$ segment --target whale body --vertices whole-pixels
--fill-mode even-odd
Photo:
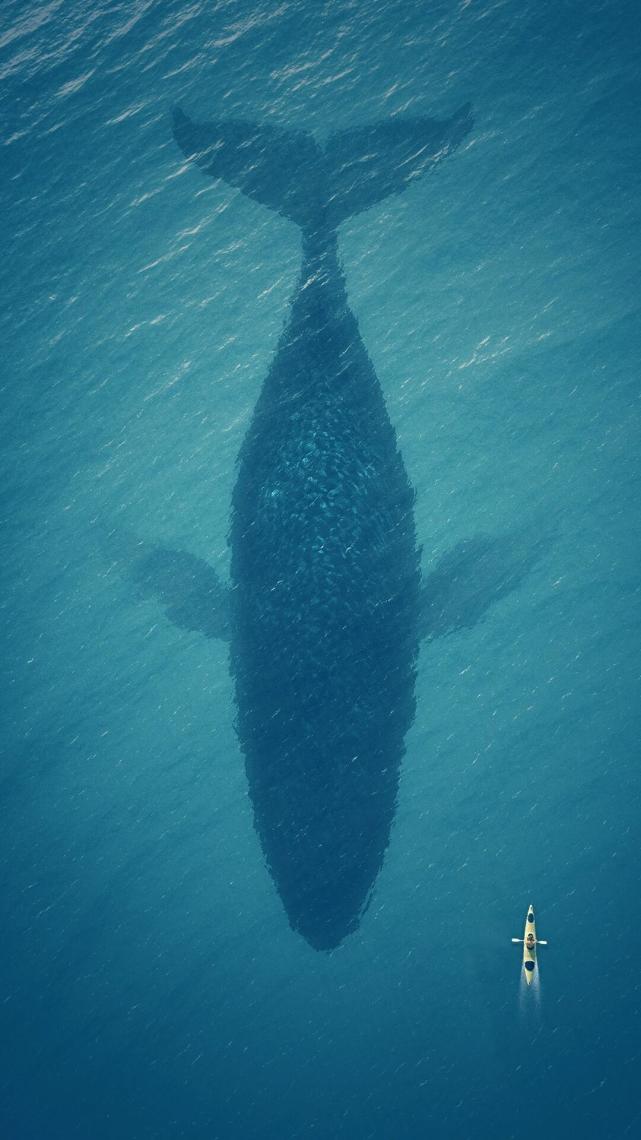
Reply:
[[[457,147],[471,127],[469,104],[447,121],[401,120],[337,134],[322,149],[311,136],[235,120],[198,124],[176,109],[173,132],[182,152],[210,176],[223,179],[302,227],[302,266],[286,324],[241,450],[231,512],[230,655],[237,709],[237,732],[244,757],[255,825],[267,864],[293,928],[317,949],[330,950],[357,927],[382,864],[393,822],[405,736],[415,714],[414,682],[420,630],[420,569],[413,514],[414,497],[378,380],[349,305],[337,250],[337,227],[343,219],[398,191]]]

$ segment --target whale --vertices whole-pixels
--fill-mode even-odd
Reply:
[[[401,118],[336,132],[322,146],[311,134],[241,119],[195,122],[179,107],[172,112],[176,145],[202,176],[221,180],[300,227],[302,248],[301,267],[280,338],[240,451],[229,520],[230,586],[224,586],[208,563],[160,544],[133,543],[133,575],[144,592],[158,597],[175,625],[228,641],[235,696],[236,730],[244,761],[255,826],[266,864],[292,928],[316,950],[331,951],[359,927],[382,867],[394,818],[406,735],[415,717],[415,684],[419,643],[474,623],[491,603],[520,581],[523,559],[495,575],[504,554],[497,540],[480,536],[458,545],[422,582],[411,486],[380,384],[349,302],[338,247],[340,223],[406,188],[453,153],[473,128],[471,106],[465,103],[449,119]]]
[[[173,133],[181,152],[207,176],[221,179],[301,227],[302,264],[285,325],[241,449],[231,511],[230,663],[235,689],[237,734],[244,757],[255,826],[264,856],[291,925],[316,950],[331,950],[358,927],[384,859],[394,816],[405,737],[415,715],[415,682],[420,620],[420,565],[413,512],[414,496],[376,373],[349,303],[338,251],[338,228],[343,220],[398,192],[457,148],[472,127],[471,107],[466,103],[449,120],[400,119],[335,133],[321,147],[311,134],[236,119],[196,123],[177,107],[173,114]]]
[[[469,103],[447,120],[399,119],[332,134],[323,147],[309,134],[241,120],[196,123],[177,107],[173,114],[173,134],[183,154],[207,176],[221,179],[301,227],[302,264],[285,325],[241,449],[231,511],[230,660],[235,689],[237,732],[244,759],[255,825],[265,859],[293,929],[317,950],[332,950],[358,926],[384,859],[394,815],[405,736],[415,716],[415,682],[420,620],[420,567],[413,512],[414,496],[376,373],[349,303],[338,251],[338,228],[342,221],[397,192],[456,149],[473,126]]]

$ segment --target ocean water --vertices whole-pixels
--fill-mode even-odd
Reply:
[[[639,987],[637,962],[640,760],[639,462],[641,63],[633,3],[401,2],[95,2],[5,3],[0,18],[2,253],[2,692],[0,1016],[0,1128],[7,1140],[174,1140],[286,1140],[568,1137],[602,1140],[641,1136]],[[378,375],[411,481],[425,576],[458,544],[477,535],[517,535],[528,573],[464,627],[424,642],[391,842],[361,927],[330,954],[316,952],[290,929],[256,837],[238,740],[226,645],[176,628],[154,598],[138,596],[109,546],[115,532],[189,551],[229,576],[227,534],[237,455],[277,344],[301,262],[298,229],[223,183],[203,180],[175,148],[169,112],[178,103],[197,118],[236,116],[316,134],[404,115],[448,116],[469,98],[476,123],[462,147],[433,173],[340,226],[339,245],[351,305]],[[535,904],[541,948],[536,986],[523,990],[518,946],[527,904]]]

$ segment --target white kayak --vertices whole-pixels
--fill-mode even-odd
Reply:
[[[538,945],[547,945],[547,941],[543,940],[537,939],[536,934],[535,917],[533,907],[529,905],[526,916],[524,934],[523,938],[512,938],[513,943],[523,943],[523,961],[522,965],[523,971],[527,984],[530,985],[534,976],[536,965],[536,949]]]

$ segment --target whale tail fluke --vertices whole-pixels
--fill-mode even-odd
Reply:
[[[333,133],[322,150],[310,134],[239,119],[223,119],[207,123],[193,122],[179,107],[173,110],[173,135],[184,155],[211,177],[221,178],[251,198],[296,222],[305,232],[322,221],[332,229],[346,219],[400,191],[460,145],[472,126],[471,105],[466,103],[449,119],[440,121],[424,117],[392,120]]]
[[[334,225],[382,201],[388,196],[402,192],[409,184],[455,150],[471,129],[473,122],[471,104],[466,102],[449,120],[441,121],[425,117],[395,118],[388,121],[338,132],[330,136],[325,151],[331,186],[333,220]]]
[[[204,123],[194,122],[177,106],[173,112],[173,133],[179,147],[185,156],[197,164],[209,176],[222,179],[256,201],[276,211],[305,228],[310,208],[309,184],[313,182],[314,170],[323,159],[313,138],[305,133],[286,130],[241,119],[225,119]]]

